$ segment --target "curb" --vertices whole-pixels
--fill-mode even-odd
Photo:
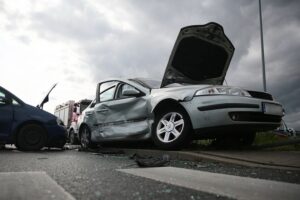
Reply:
[[[271,163],[267,163],[247,160],[216,155],[211,154],[202,152],[198,152],[176,151],[166,151],[160,150],[138,149],[133,149],[113,148],[116,150],[120,150],[124,151],[125,154],[131,155],[135,153],[142,155],[153,156],[159,156],[164,154],[168,154],[169,155],[171,159],[179,160],[194,161],[199,162],[207,160],[232,164],[240,165],[250,167],[257,167],[273,169],[292,170],[300,170],[300,167],[289,166],[287,165],[282,165]]]

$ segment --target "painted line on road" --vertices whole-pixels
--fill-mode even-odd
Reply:
[[[187,169],[171,167],[160,167],[156,168],[143,168],[121,169],[117,169],[119,171],[138,176],[174,185],[196,190],[242,200],[263,200],[267,199],[278,200],[286,199],[293,200],[298,200],[300,195],[300,185],[296,184],[252,178],[235,176]]]
[[[0,200],[15,200],[19,199],[26,200],[38,199],[49,200],[75,200],[75,198],[64,190],[60,185],[44,172],[0,172]]]

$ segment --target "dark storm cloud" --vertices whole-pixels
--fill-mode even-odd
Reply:
[[[41,37],[48,37],[48,39],[57,40],[55,39],[74,40],[78,42],[86,42],[87,40],[94,41],[104,37],[107,33],[112,31],[110,25],[104,20],[103,16],[94,9],[86,6],[83,1],[69,1],[62,1],[57,5],[48,9],[47,12],[43,11],[39,12],[34,12],[31,16],[31,22],[32,20],[31,28],[35,30],[39,33]]]
[[[252,35],[244,34],[250,32],[253,26],[254,21],[249,19],[248,15],[249,11],[253,5],[248,3],[228,5],[227,1],[220,1],[218,6],[213,5],[208,2],[203,8],[202,2],[196,1],[189,3],[185,3],[181,1],[165,1],[161,2],[153,1],[141,2],[132,0],[127,12],[134,13],[139,20],[135,21],[135,26],[139,29],[137,34],[132,33],[128,34],[124,33],[114,33],[114,49],[110,48],[110,52],[104,52],[105,49],[109,49],[103,43],[95,48],[99,50],[93,52],[99,52],[92,64],[98,63],[98,66],[104,66],[118,70],[112,71],[113,74],[126,75],[128,68],[133,69],[137,72],[147,68],[152,70],[146,70],[149,76],[161,77],[167,62],[174,43],[180,28],[192,24],[202,24],[212,21],[216,21],[224,25],[226,33],[232,38],[237,38],[234,42],[237,47],[238,51],[236,51],[237,58],[248,52],[248,48]],[[233,25],[238,20],[243,20],[242,24],[247,24],[246,28],[241,26],[237,28],[233,29]],[[102,69],[99,74],[95,75],[101,78]],[[234,15],[228,15],[227,12],[236,14]],[[236,59],[233,61],[236,63],[240,60]],[[218,16],[213,14],[218,12]],[[236,29],[242,29],[237,32]],[[234,17],[237,15],[241,17]]]
[[[275,97],[279,101],[284,105],[287,114],[286,121],[299,129],[300,129],[300,90],[298,86],[300,82],[300,59],[299,55],[300,49],[300,37],[299,33],[300,29],[300,11],[299,13],[300,3],[297,1],[268,1],[264,8],[264,25],[265,31],[264,31],[266,50],[267,78],[267,83],[268,89]]]
[[[30,17],[31,23],[28,28],[37,32],[41,37],[51,41],[68,42],[74,42],[78,47],[85,63],[89,68],[79,69],[91,71],[92,79],[96,82],[108,77],[126,77],[145,76],[157,78],[161,78],[179,30],[181,27],[193,24],[203,24],[211,21],[215,21],[223,25],[225,32],[235,46],[236,50],[226,77],[228,83],[251,89],[262,90],[259,23],[258,0],[248,1],[227,0],[203,1],[194,0],[186,1],[176,0],[154,1],[141,1],[137,0],[123,1],[113,1],[107,9],[121,8],[124,12],[116,13],[119,15],[120,25],[111,24],[108,17],[93,6],[82,0],[75,1],[67,0],[42,12],[33,12]],[[287,123],[300,129],[300,91],[298,87],[300,80],[299,60],[300,44],[300,5],[299,1],[267,0],[262,0],[267,78],[267,87],[269,92],[273,94],[275,98],[283,104],[287,112]],[[122,27],[122,13],[132,27],[128,29]],[[18,26],[14,22],[11,27]],[[16,19],[21,16],[15,15]],[[0,11],[2,6],[0,2]],[[97,2],[101,5],[101,1]]]

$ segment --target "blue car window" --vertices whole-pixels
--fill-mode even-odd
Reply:
[[[21,105],[14,99],[12,99],[12,104],[15,105]]]
[[[0,90],[0,97],[6,98],[5,97],[7,96],[2,92]],[[0,100],[0,104],[5,104],[5,102]]]

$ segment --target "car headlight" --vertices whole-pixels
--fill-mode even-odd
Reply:
[[[58,125],[63,126],[64,126],[64,125],[63,121],[59,118],[56,118],[56,121]]]
[[[214,87],[209,87],[199,90],[195,93],[195,96],[218,95],[227,95],[240,96],[251,97],[251,96],[247,91],[237,87],[233,87],[219,86],[212,86]]]

